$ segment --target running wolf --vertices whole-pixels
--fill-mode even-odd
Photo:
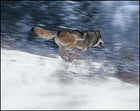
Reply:
[[[34,26],[32,29],[33,32],[42,38],[46,39],[47,40],[54,38],[56,44],[59,46],[61,54],[62,59],[69,60],[67,61],[71,61],[76,57],[76,53],[80,51],[85,51],[89,48],[94,47],[100,47],[105,44],[104,43],[102,39],[101,38],[101,34],[99,30],[91,31],[86,31],[82,32],[78,30],[63,29],[59,31],[55,31],[47,30],[39,26]],[[71,54],[70,55],[67,51],[68,49],[72,49],[73,53]]]

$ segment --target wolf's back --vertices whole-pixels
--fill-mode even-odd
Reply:
[[[48,40],[53,38],[57,36],[57,31],[50,31],[40,27],[36,26],[34,27],[33,28],[33,32],[35,33],[40,37]]]

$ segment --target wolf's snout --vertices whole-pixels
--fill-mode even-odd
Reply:
[[[103,46],[104,45],[104,41],[100,39],[99,44],[101,46]]]
[[[102,39],[98,39],[100,40],[92,47],[100,47],[101,48],[104,44],[103,40]]]

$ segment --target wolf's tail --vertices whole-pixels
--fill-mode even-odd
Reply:
[[[32,28],[32,31],[42,38],[47,39],[48,40],[53,38],[57,36],[57,31],[50,31],[40,27],[36,26]]]

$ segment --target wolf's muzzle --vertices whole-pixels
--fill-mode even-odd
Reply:
[[[103,40],[102,39],[98,39],[100,40],[92,47],[100,47],[101,48],[104,44]]]
[[[103,46],[104,44],[104,42],[101,38],[99,41],[99,46]]]

